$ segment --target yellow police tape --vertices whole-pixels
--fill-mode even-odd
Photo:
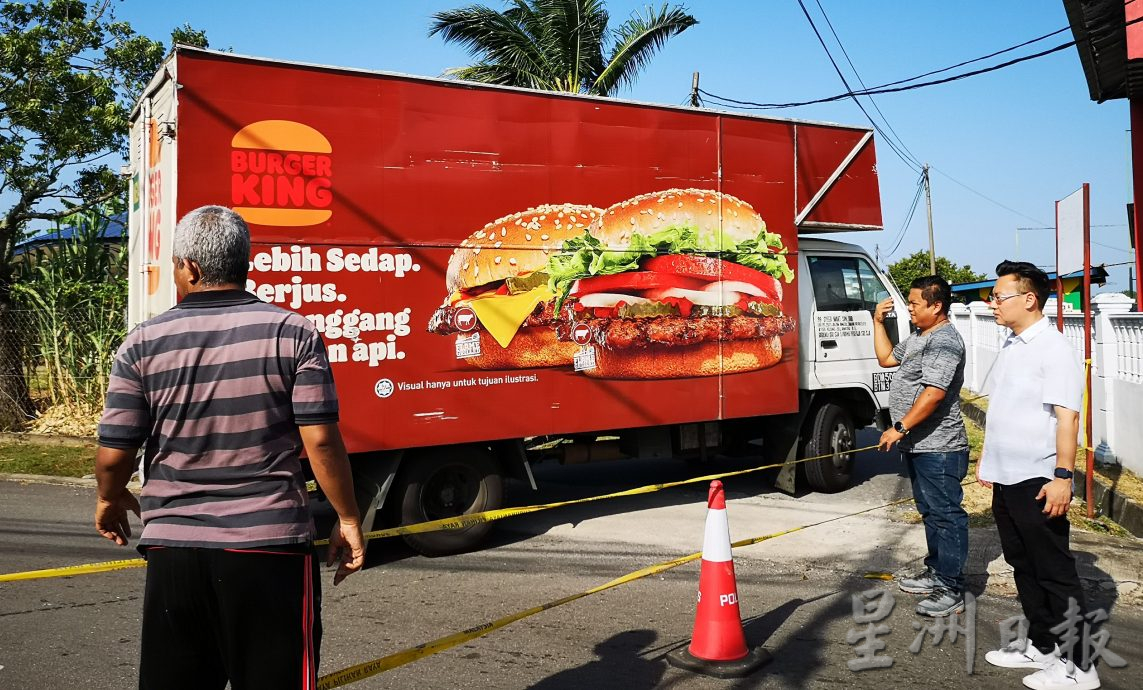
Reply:
[[[779,468],[786,464],[792,465],[835,457],[835,453],[828,453],[783,463],[774,463],[746,469],[708,475],[672,482],[654,484],[602,495],[559,502],[485,511],[368,532],[364,535],[366,540],[421,533],[465,528],[514,516],[574,505],[616,498],[646,494],[689,484],[710,482],[714,480],[743,475],[767,469]],[[877,444],[845,451],[847,455],[874,449]],[[316,540],[315,545],[328,545],[328,539]]]
[[[603,495],[558,502],[492,510],[367,532],[364,536],[366,540],[380,539],[396,536],[465,528],[520,515],[573,505],[621,497],[652,493],[674,487],[743,475],[767,469],[779,468],[787,464],[792,465],[834,457],[835,453],[828,453],[783,463],[774,463],[747,469],[708,475],[679,481],[649,485]],[[72,576],[110,571],[146,565],[142,558],[123,561],[114,561],[25,572],[0,574],[0,582]],[[876,444],[849,450],[843,454],[849,455],[877,448]],[[328,538],[314,541],[315,546],[328,545]]]
[[[98,573],[130,568],[142,567],[146,565],[146,561],[141,558],[77,565],[48,569],[4,574],[0,574],[0,582],[4,582],[79,575]]]
[[[669,570],[701,558],[701,551],[640,569],[583,592],[577,593],[497,619],[381,658],[346,668],[319,678],[317,690],[328,690],[350,684],[413,662],[486,635],[525,618],[621,585]],[[769,534],[733,542],[731,548],[738,548],[759,543],[813,527],[912,501],[912,498],[905,498],[856,512]],[[892,579],[887,575],[877,579]]]

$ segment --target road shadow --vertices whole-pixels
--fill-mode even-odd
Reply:
[[[773,463],[761,454],[735,457],[716,455],[704,462],[676,460],[617,460],[581,465],[538,464],[532,468],[539,490],[534,492],[526,484],[514,482],[506,488],[506,505],[518,506],[574,500],[632,489],[651,484],[676,482],[709,475],[746,470]],[[710,483],[702,481],[645,494],[594,501],[511,518],[512,529],[494,530],[487,546],[502,546],[517,543],[547,532],[560,525],[573,525],[597,518],[659,508],[705,502]],[[908,482],[898,453],[869,450],[855,456],[852,484],[841,494],[861,491],[865,484],[884,476],[901,478],[889,488],[886,501],[908,496]],[[768,469],[723,479],[728,499],[783,494],[773,484],[779,470]],[[880,432],[871,428],[859,431],[860,447],[875,444]],[[800,498],[817,493],[800,477],[793,498]]]
[[[677,482],[715,474],[747,470],[774,463],[762,454],[737,456],[713,455],[703,462],[678,459],[626,459],[565,466],[554,462],[535,463],[533,470],[538,490],[519,480],[505,480],[505,508],[578,500],[655,484]],[[710,483],[701,481],[640,495],[606,499],[507,518],[511,525],[495,530],[478,550],[492,549],[523,542],[563,525],[574,526],[593,519],[642,511],[705,502]],[[885,476],[900,478],[887,488],[886,501],[908,495],[908,482],[898,453],[869,450],[855,455],[851,485],[838,495],[862,491],[866,484]],[[728,500],[783,493],[773,485],[779,470],[771,468],[724,479]],[[396,562],[419,555],[398,537],[371,541],[365,564],[366,569]],[[325,500],[313,500],[310,505],[319,537],[327,536],[336,518]],[[873,445],[881,432],[867,428],[857,431],[858,447]],[[803,477],[799,477],[794,499],[815,494]]]
[[[658,685],[665,671],[665,662],[647,658],[648,647],[657,640],[658,635],[654,630],[638,629],[617,633],[595,645],[594,650],[597,658],[583,665],[558,672],[530,686],[530,690],[565,690],[569,688],[611,688],[615,687],[640,688],[652,688]]]

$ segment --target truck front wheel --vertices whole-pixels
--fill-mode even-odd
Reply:
[[[403,462],[395,496],[398,500],[400,524],[406,525],[497,509],[502,506],[503,488],[499,465],[487,449],[476,447],[442,447],[407,456]],[[404,540],[417,552],[426,556],[440,556],[471,550],[479,546],[491,529],[491,523],[483,523],[464,528],[405,535]]]
[[[853,453],[848,452],[854,448],[855,431],[852,419],[844,408],[834,403],[826,403],[818,407],[808,423],[808,436],[804,449],[804,457],[833,454],[829,457],[804,463],[807,481],[814,490],[829,493],[838,492],[848,487],[852,474]]]

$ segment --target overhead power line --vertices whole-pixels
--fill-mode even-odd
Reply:
[[[1070,41],[1045,50],[1009,60],[995,65],[958,74],[949,77],[912,84],[907,83],[929,76],[949,71],[956,68],[984,60],[1032,44],[1068,30],[1068,26],[1055,31],[996,52],[912,77],[885,83],[877,86],[856,91],[851,89],[845,93],[828,97],[796,102],[776,103],[762,103],[725,97],[704,90],[700,90],[703,95],[729,106],[745,109],[778,109],[832,102],[860,95],[866,96],[907,91],[951,82],[1003,69],[1017,64],[1049,55],[1076,45],[1077,41]],[[1128,26],[1143,21],[1142,17],[1124,23]],[[1128,5],[1137,0],[1129,0]]]
[[[924,189],[924,176],[923,172],[918,179],[914,196],[904,221],[894,240],[893,248],[885,255],[886,259],[892,257],[900,246],[907,233],[907,231],[910,226],[922,193]]]
[[[894,137],[899,148],[907,157],[906,164],[917,172],[921,166],[920,161],[908,148],[892,126],[888,119],[881,110],[872,96],[867,96],[868,100],[882,120],[889,132]],[[815,0],[819,10],[827,25],[836,43],[841,50],[846,61],[862,88],[866,90],[866,86],[855,65],[850,57],[832,23],[819,0]],[[822,43],[832,63],[833,59],[823,41]],[[811,28],[814,24],[810,19]],[[843,84],[847,85],[843,77]],[[885,132],[880,133],[885,137]],[[806,13],[807,19],[809,19],[808,13]],[[822,39],[819,34],[819,41]],[[805,12],[805,6],[802,11]]]
[[[746,109],[778,109],[833,102],[859,95],[873,95],[908,91],[951,82],[994,71],[1061,51],[1075,45],[1075,40],[1040,52],[1017,58],[985,68],[975,70],[936,80],[892,87],[885,85],[857,91],[851,91],[829,97],[798,102],[782,103],[760,103],[728,98],[699,89],[702,94],[714,99]]]
[[[849,95],[873,127],[894,152],[907,166],[917,172],[918,167],[915,163],[909,160],[892,138],[885,134],[878,124],[870,115],[858,98],[853,94],[853,90],[850,86],[845,76],[837,64],[802,0],[797,0],[799,5],[835,71],[841,80]]]
[[[982,199],[1018,216],[1022,218],[1027,218],[1033,222],[1044,226],[1044,220],[1039,220],[1021,212],[1003,203],[1001,203],[984,192],[978,192],[971,187],[939,168],[934,167],[932,168],[953,182],[965,188],[970,192],[974,193]]]

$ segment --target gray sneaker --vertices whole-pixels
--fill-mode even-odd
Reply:
[[[916,594],[922,594],[926,595],[931,594],[938,585],[933,572],[930,568],[927,567],[913,576],[903,578],[898,581],[900,590],[907,593]]]
[[[965,608],[965,602],[963,593],[954,591],[944,587],[937,587],[930,595],[918,603],[915,609],[917,614],[930,617],[943,617],[963,612]]]

